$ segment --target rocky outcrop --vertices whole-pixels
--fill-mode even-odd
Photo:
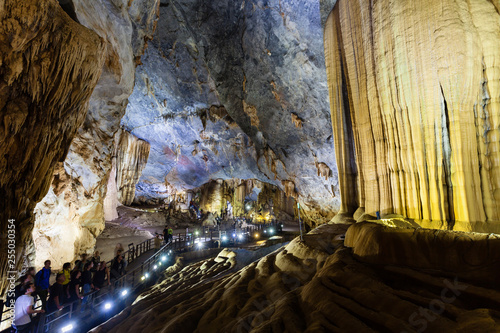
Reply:
[[[65,184],[58,184],[55,177],[51,189],[43,201],[37,205],[34,236],[36,253],[35,265],[40,266],[46,258],[53,258],[52,267],[58,269],[66,261],[72,261],[76,255],[82,252],[92,251],[97,235],[104,229],[104,215],[103,204],[114,151],[114,137],[120,126],[120,120],[125,111],[127,100],[133,89],[134,76],[137,59],[142,54],[145,42],[155,28],[159,0],[113,1],[109,0],[87,1],[73,1],[77,19],[83,25],[94,31],[105,40],[107,47],[106,58],[102,74],[90,100],[89,111],[82,126],[73,141],[63,165],[59,171],[64,174]],[[56,191],[58,185],[62,190]]]
[[[355,223],[347,232],[345,238],[345,245],[353,248],[354,256],[362,261],[374,264],[387,264],[429,270],[443,270],[462,280],[473,281],[482,285],[489,285],[493,287],[500,278],[500,273],[493,263],[500,261],[500,235],[485,234],[415,228],[399,228],[392,226],[369,222]]]
[[[178,274],[176,279],[165,280],[140,296],[132,306],[92,331],[96,333],[129,331],[192,332],[422,332],[426,329],[430,332],[498,332],[500,299],[498,290],[450,276],[448,272],[441,270],[425,271],[392,264],[382,258],[377,265],[370,265],[356,260],[349,248],[344,247],[342,239],[348,225],[323,225],[304,236],[304,243],[297,238],[284,247],[234,273],[218,279],[211,278],[192,281],[192,275],[199,276],[200,265],[185,268],[187,280],[183,282],[183,275]],[[400,243],[386,244],[397,248]],[[440,254],[427,252],[423,256]],[[424,240],[417,248],[425,246]],[[208,271],[213,266],[207,265]]]
[[[116,181],[118,200],[125,205],[131,205],[135,196],[135,186],[139,179],[148,159],[150,148],[149,143],[138,138],[126,131],[121,131],[119,138],[117,149],[117,166]]]
[[[141,60],[144,65],[138,68],[136,85],[122,123],[125,129],[151,143],[151,154],[137,187],[136,195],[145,199],[166,198],[167,189],[165,182],[179,190],[196,188],[214,179],[256,179],[285,189],[282,181],[295,184],[294,190],[289,194],[301,201],[302,216],[312,224],[329,221],[340,205],[332,135],[330,124],[318,3],[281,0],[236,2],[227,0],[214,2],[195,0],[184,1],[162,0],[159,24],[156,34]],[[331,170],[331,176],[318,175],[316,163],[322,163]]]
[[[330,101],[341,192],[342,212],[352,213],[359,206],[369,215],[394,213],[414,219],[423,226],[459,230],[500,231],[500,216],[499,129],[497,121],[500,114],[500,93],[498,61],[500,54],[500,19],[498,7],[494,2],[481,0],[464,3],[445,0],[395,3],[389,1],[365,2],[340,0],[329,16],[325,26],[325,50],[330,92]]]
[[[26,254],[25,246],[31,243],[31,232],[34,220],[33,209],[48,191],[56,165],[66,157],[70,143],[86,116],[89,99],[101,73],[104,56],[105,44],[97,34],[73,21],[61,8],[56,1],[27,0],[22,2],[6,0],[0,2],[0,99],[0,224],[1,234],[0,265],[0,296],[4,291],[6,280],[5,273],[20,268],[22,257]],[[7,251],[7,231],[12,218],[15,229],[15,249],[9,246],[12,252]]]

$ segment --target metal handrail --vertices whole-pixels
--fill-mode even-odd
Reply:
[[[202,239],[206,242],[213,240],[215,232],[216,238],[227,233],[227,231],[218,229],[213,231],[210,227],[201,227],[201,234],[185,233],[178,233],[176,239],[175,237],[164,245],[149,258],[144,261],[140,266],[118,278],[114,280],[112,284],[104,287],[98,290],[94,290],[82,296],[87,298],[87,303],[90,303],[90,309],[91,315],[95,308],[105,301],[101,301],[96,304],[95,300],[100,299],[111,294],[116,294],[117,289],[122,287],[133,288],[139,285],[143,281],[139,278],[142,277],[145,271],[150,271],[153,264],[157,261],[159,256],[172,249],[179,249],[186,246],[190,248],[195,238]],[[79,307],[81,300],[76,300],[71,303],[64,304],[61,310],[57,310],[53,312],[41,314],[39,322],[39,332],[44,332],[43,328],[63,319],[67,317],[71,318]],[[135,246],[134,250],[128,250],[121,255],[127,254],[129,259],[128,263],[132,262],[143,254],[151,250],[155,238],[151,238],[140,243]],[[59,311],[62,311],[69,307],[69,311],[63,313],[59,316],[50,320],[45,320]],[[246,230],[251,231],[260,230],[260,227],[251,225]],[[109,268],[114,259],[107,262],[105,266]],[[2,318],[1,322],[11,319],[11,317],[6,318]],[[2,314],[10,310],[2,311]]]

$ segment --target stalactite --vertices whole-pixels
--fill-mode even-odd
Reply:
[[[37,202],[41,200],[49,189],[56,163],[64,160],[73,137],[85,118],[89,99],[101,73],[105,49],[103,41],[93,32],[71,20],[56,1],[23,0],[2,1],[0,33],[0,227],[5,232],[9,218],[13,219],[16,227],[16,254],[18,267],[24,247],[32,243],[31,232],[33,225],[33,210]],[[6,280],[5,275],[8,269],[6,243],[2,240],[2,248],[0,252],[0,295],[4,291]]]
[[[500,15],[492,2],[484,0],[457,2],[448,0],[405,2],[340,0],[328,17],[325,28],[325,51],[329,84],[332,117],[342,199],[342,211],[351,212],[357,207],[363,208],[367,214],[374,215],[378,212],[400,214],[416,220],[424,226],[461,230],[500,231],[500,177],[499,133],[500,123],[500,82],[499,78],[500,36]]]

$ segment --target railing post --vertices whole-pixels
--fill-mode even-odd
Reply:
[[[0,299],[0,323],[2,322],[4,309],[4,301]]]

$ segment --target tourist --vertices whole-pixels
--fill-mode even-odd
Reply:
[[[125,271],[126,268],[128,263],[126,259],[125,261],[125,256],[123,252],[123,250],[118,250],[114,260],[120,255],[121,255],[123,260],[122,261],[123,267]]]
[[[111,285],[110,280],[110,275],[109,270],[106,266],[106,262],[105,261],[101,261],[96,272],[94,273],[93,282],[94,287],[98,290],[106,286],[107,285]]]
[[[44,263],[44,267],[36,274],[35,279],[35,284],[38,296],[39,296],[42,303],[42,309],[46,309],[47,299],[48,293],[50,285],[51,265],[51,261],[47,259]]]
[[[81,261],[82,260],[76,260],[73,268],[71,272],[72,273],[77,270],[79,270],[80,265]]]
[[[163,236],[165,244],[169,241],[168,226],[167,224],[163,230]]]
[[[116,258],[117,254],[118,256],[118,251],[121,251],[123,253],[125,251],[121,243],[118,243],[115,247],[114,253]]]
[[[84,269],[81,275],[81,280],[83,295],[84,295],[83,299],[82,304],[86,304],[88,300],[88,298],[87,294],[91,292],[91,291],[94,287],[92,283],[92,275],[91,270],[93,266],[93,262],[88,262],[84,265]]]
[[[15,304],[16,300],[21,296],[24,295],[25,290],[26,290],[25,286],[29,283],[34,283],[33,279],[31,275],[25,274],[18,279],[19,284],[15,286],[14,291],[14,293],[7,293],[5,304],[8,307]]]
[[[77,269],[78,270],[74,270],[71,274],[71,280],[68,286],[68,294],[67,292],[68,299],[68,303],[70,303],[83,298],[84,297],[80,294],[81,278],[81,272]]]
[[[35,267],[29,267],[26,274],[31,275],[33,277],[33,281],[35,281],[36,271]],[[33,297],[33,294],[32,295]]]
[[[68,297],[69,299],[68,288],[71,278],[71,263],[67,262],[63,264],[63,272],[65,276],[65,280],[63,284],[64,290],[64,299],[65,301]]]
[[[31,315],[37,313],[42,313],[46,312],[43,309],[39,310],[34,310],[33,307],[34,303],[34,299],[31,293],[35,292],[36,288],[33,282],[29,282],[24,285],[22,290],[23,294],[17,299],[14,310],[14,316],[13,325],[17,332],[30,332],[32,324]]]
[[[168,228],[168,241],[172,242],[173,240],[173,230],[172,228]]]
[[[50,295],[47,302],[47,312],[51,313],[63,308],[62,303],[63,305],[64,289],[63,284],[66,278],[64,273],[58,273],[56,277],[56,281],[50,288]]]
[[[161,239],[159,238],[159,234],[155,232],[154,244],[155,250],[156,251],[158,251],[160,249],[161,245]]]
[[[89,262],[88,258],[88,254],[84,253],[82,254],[81,255],[81,259],[79,263],[77,268],[81,271],[83,272],[85,264]]]
[[[96,250],[94,253],[93,258],[92,256],[91,260],[93,264],[93,268],[92,271],[96,271],[99,266],[101,260],[100,259],[100,252]]]
[[[115,280],[121,277],[124,273],[124,264],[123,257],[120,255],[118,255],[113,261],[111,268],[111,277],[114,281]]]

